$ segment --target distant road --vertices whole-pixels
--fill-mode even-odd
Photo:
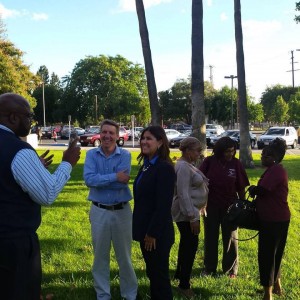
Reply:
[[[42,139],[42,142],[39,144],[38,149],[55,149],[64,150],[67,148],[68,144],[68,140],[62,140],[58,139],[56,145],[53,140],[47,139]],[[139,145],[138,141],[134,141],[134,149],[133,146],[132,141],[128,141],[126,142],[125,143],[124,148],[126,148],[129,150],[134,150],[139,151]],[[289,154],[300,155],[300,150],[298,144],[298,148],[294,149],[288,148],[286,154]],[[85,147],[81,147],[82,150],[88,150],[93,148],[93,146],[89,146]],[[261,151],[256,148],[251,151],[254,153],[261,153]],[[177,148],[171,148],[171,152],[175,152],[174,151],[178,152],[180,150]],[[212,149],[208,149],[208,152],[211,152]]]

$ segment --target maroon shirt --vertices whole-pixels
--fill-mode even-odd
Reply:
[[[212,205],[218,208],[226,208],[233,203],[234,200],[238,198],[237,195],[237,191],[245,190],[245,187],[249,185],[249,181],[245,170],[240,162],[237,158],[233,158],[232,160],[228,161],[218,159],[214,156],[210,156],[205,159],[201,165],[200,169],[209,179],[209,187],[208,202],[208,206]]]
[[[281,164],[274,164],[265,171],[258,182],[258,186],[264,187],[263,188],[268,191],[262,196],[258,196],[256,202],[257,206],[257,210],[259,218],[263,221],[278,222],[288,221],[290,218],[290,211],[288,205],[287,199],[288,195],[288,177],[286,171]]]

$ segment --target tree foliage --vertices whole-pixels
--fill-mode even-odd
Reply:
[[[292,95],[291,96],[289,103],[289,117],[290,123],[295,123],[300,124],[300,89],[296,94]]]
[[[273,108],[273,112],[271,116],[271,120],[272,122],[281,124],[287,121],[289,117],[288,115],[288,111],[289,109],[288,105],[284,100],[282,96],[278,96],[275,103]]]
[[[293,96],[296,92],[296,89],[290,86],[285,86],[278,84],[277,85],[271,86],[266,88],[266,89],[263,93],[261,99],[261,103],[263,106],[264,113],[264,117],[265,121],[271,121],[272,119],[273,112],[274,106],[277,100],[278,96],[282,96],[283,99],[288,103],[288,102],[291,97],[292,94]]]
[[[299,12],[300,12],[300,1],[298,2],[296,2],[295,6],[296,4],[296,6],[295,10]],[[297,22],[295,23],[300,23],[300,15],[295,15],[295,19],[293,19]]]
[[[97,116],[117,120],[115,121],[130,122],[130,115],[136,115],[139,124],[143,120],[149,121],[150,116],[149,109],[149,103],[147,100],[147,90],[144,70],[139,64],[134,64],[123,57],[119,55],[115,57],[101,55],[97,56],[89,56],[79,61],[75,66],[70,76],[64,77],[64,90],[61,101],[61,106],[64,113],[62,120],[67,121],[68,115],[72,115],[72,120],[78,120],[81,125],[87,122],[99,122],[94,119],[96,106],[95,97],[97,94]]]
[[[16,48],[14,44],[7,39],[5,35],[5,28],[2,22],[0,16],[0,94],[10,92],[18,93],[27,99],[32,107],[36,107],[36,100],[30,95],[30,91],[35,87],[37,80],[34,74],[30,71],[28,66],[24,64],[23,59],[23,52],[17,48]]]

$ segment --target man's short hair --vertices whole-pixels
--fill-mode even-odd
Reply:
[[[119,126],[120,128],[119,124],[114,121],[109,119],[107,119],[103,120],[100,124],[100,128],[102,131],[102,127],[105,125],[110,125],[115,127],[118,135],[119,133]]]

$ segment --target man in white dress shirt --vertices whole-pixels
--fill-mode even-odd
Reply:
[[[0,298],[7,300],[39,300],[41,284],[41,260],[39,242],[36,232],[41,222],[41,205],[51,205],[69,179],[72,168],[80,158],[80,148],[76,147],[76,139],[63,154],[62,162],[52,175],[45,167],[51,162],[49,158],[40,159],[35,150],[27,143],[19,139],[28,135],[31,127],[32,115],[29,103],[26,99],[19,95],[10,93],[0,95]]]

